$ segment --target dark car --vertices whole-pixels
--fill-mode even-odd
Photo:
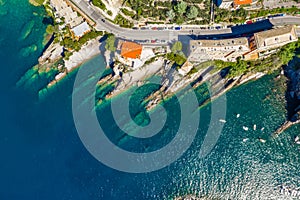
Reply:
[[[181,30],[181,27],[176,27],[173,29],[177,30]]]

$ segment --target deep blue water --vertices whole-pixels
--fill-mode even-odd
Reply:
[[[42,43],[46,25],[42,23],[45,12],[40,8],[36,8],[29,5],[26,0],[1,0],[0,5],[0,27],[1,93],[0,104],[1,108],[0,157],[0,199],[8,200],[23,199],[67,199],[84,200],[107,199],[111,200],[138,199],[167,199],[177,195],[190,194],[206,195],[226,199],[287,199],[291,197],[281,195],[278,186],[282,184],[294,189],[300,186],[299,168],[300,164],[299,155],[300,148],[292,143],[294,135],[300,134],[300,126],[295,126],[275,139],[268,136],[286,119],[285,103],[278,97],[283,94],[280,90],[274,91],[279,87],[273,75],[267,76],[259,80],[234,89],[227,94],[227,121],[217,144],[211,153],[203,160],[198,157],[200,147],[209,123],[211,109],[209,105],[201,109],[201,118],[200,127],[196,138],[189,149],[181,158],[171,165],[158,171],[145,174],[131,174],[117,171],[105,166],[92,157],[83,146],[79,138],[74,125],[71,106],[71,97],[74,80],[74,74],[57,86],[44,100],[39,100],[34,85],[16,87],[17,81],[31,66],[35,65],[38,57],[43,49]],[[176,111],[176,100],[166,105],[170,114],[170,127],[164,131],[160,138],[140,143],[128,137],[123,138],[119,145],[125,148],[140,150],[144,148],[155,149],[161,147],[160,141],[167,142],[174,136],[172,123],[178,121]],[[98,116],[107,129],[112,140],[117,140],[121,134],[114,126],[109,125],[114,122],[109,116],[109,108],[106,104],[99,109]],[[90,61],[85,65],[103,65],[103,58],[99,56]],[[28,37],[24,30],[26,26],[33,28]],[[36,51],[27,50],[23,49],[36,44]],[[266,139],[267,143],[259,143],[258,136]],[[242,125],[249,127],[249,132],[243,131]],[[253,131],[252,126],[257,125],[257,131]],[[240,118],[236,118],[237,113],[241,114]],[[264,131],[260,131],[261,127],[265,127]],[[32,26],[30,20],[35,21]],[[243,142],[246,137],[248,141]]]

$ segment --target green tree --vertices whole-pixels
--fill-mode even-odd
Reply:
[[[103,10],[106,10],[106,7],[104,3],[100,0],[92,0],[92,4],[97,7],[98,7]]]
[[[170,20],[174,19],[175,15],[175,12],[173,10],[169,10],[166,15],[167,15],[167,16]]]
[[[173,53],[177,53],[181,51],[182,49],[182,43],[180,41],[176,41],[173,45],[171,49],[171,50]]]
[[[46,33],[49,34],[53,34],[54,30],[55,32],[54,26],[50,25],[48,25],[46,29]]]
[[[175,6],[175,10],[178,14],[182,14],[181,15],[185,13],[187,8],[187,3],[182,1],[176,4],[178,5]]]
[[[187,15],[186,16],[190,19],[196,18],[198,14],[198,10],[195,6],[191,6],[188,10]]]
[[[105,46],[106,50],[110,51],[114,51],[116,50],[115,43],[115,36],[111,34],[109,35],[107,36],[109,37],[107,37]]]

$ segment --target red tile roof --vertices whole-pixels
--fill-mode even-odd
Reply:
[[[121,56],[125,58],[130,58],[135,59],[140,57],[142,50],[142,45],[132,42],[131,42],[126,41],[122,43],[121,50]]]
[[[234,5],[242,5],[251,4],[252,2],[252,0],[234,0]]]

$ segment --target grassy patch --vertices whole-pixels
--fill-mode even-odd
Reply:
[[[104,3],[100,0],[92,0],[92,4],[97,7],[103,10],[106,10],[106,7]]]
[[[172,52],[170,54],[169,52],[166,56],[168,60],[173,61],[174,61],[176,65],[180,66],[184,64],[186,61],[186,57],[185,59],[184,55],[178,54],[176,54]]]
[[[122,15],[118,14],[115,19],[114,22],[114,23],[118,24],[122,27],[127,28],[131,28],[133,27],[133,23],[124,18]]]

